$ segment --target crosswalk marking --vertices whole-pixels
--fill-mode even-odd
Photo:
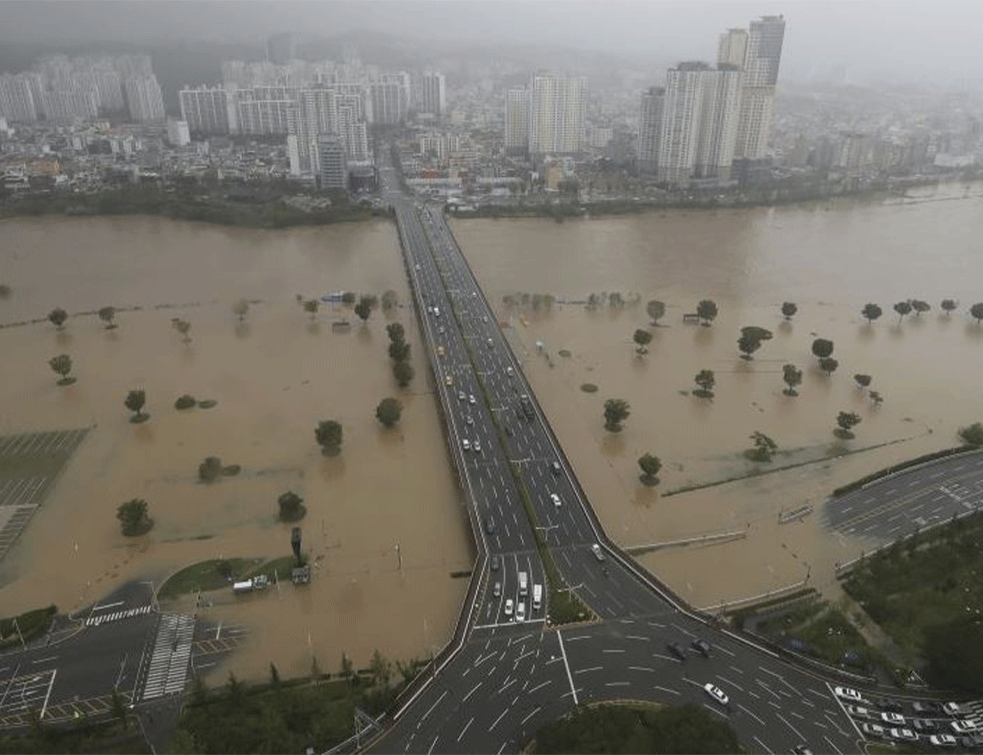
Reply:
[[[195,622],[194,617],[172,614],[162,614],[161,619],[147,671],[141,699],[146,700],[182,691],[185,685],[190,658]]]
[[[108,614],[104,614],[90,617],[86,619],[85,626],[97,626],[119,620],[147,614],[153,610],[153,605],[147,605],[136,608],[118,611]]]

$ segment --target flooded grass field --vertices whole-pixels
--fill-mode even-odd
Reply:
[[[958,444],[957,428],[983,418],[983,405],[974,375],[983,367],[983,329],[967,314],[969,305],[982,299],[983,191],[978,184],[918,192],[912,199],[708,213],[669,213],[557,223],[545,220],[473,220],[457,222],[453,228],[479,279],[504,321],[511,321],[528,376],[607,531],[624,546],[642,546],[719,533],[735,535],[725,543],[660,548],[638,558],[696,606],[709,606],[766,593],[805,579],[821,589],[833,585],[833,568],[882,542],[830,534],[820,524],[821,504],[834,488],[897,461]],[[639,292],[641,303],[618,310],[587,311],[582,304],[561,304],[547,314],[511,312],[501,298],[516,291],[552,293],[561,300],[584,301],[590,292]],[[739,357],[737,339],[746,324],[767,328],[775,334],[747,362]],[[632,411],[621,434],[603,429],[603,401],[613,397],[627,399]],[[771,464],[756,464],[743,457],[755,430],[769,435],[780,447]],[[658,488],[640,485],[637,459],[647,451],[664,460]],[[711,328],[681,322],[703,297],[715,300],[720,311]],[[817,336],[832,340],[839,367],[828,377],[810,349]],[[893,303],[916,297],[932,303],[931,312],[899,322]],[[841,441],[832,433],[841,410],[861,416],[854,440]],[[783,395],[782,366],[789,362],[804,371],[798,398]],[[714,400],[692,396],[694,375],[705,368],[715,371]],[[869,374],[885,402],[877,407],[852,379],[855,373]],[[659,328],[650,326],[644,303],[654,297],[669,306]],[[646,357],[635,356],[634,329],[647,328],[653,336]],[[870,326],[859,312],[866,302],[879,303],[885,314]],[[801,521],[779,524],[782,513],[807,505],[814,510]],[[957,298],[961,307],[948,318],[938,308],[944,297]],[[799,310],[791,321],[782,320],[781,302],[796,302]],[[599,386],[595,394],[580,390],[584,382]],[[710,487],[702,487],[735,477],[746,479]],[[788,465],[786,472],[754,474]]]
[[[198,612],[207,621],[245,624],[251,640],[224,666],[247,678],[266,675],[271,660],[287,675],[310,673],[312,654],[324,670],[336,671],[343,651],[363,666],[377,647],[390,658],[423,657],[448,640],[467,584],[450,573],[469,569],[473,555],[432,398],[392,226],[384,223],[277,234],[141,219],[53,222],[16,221],[4,224],[3,270],[14,296],[0,304],[2,322],[42,316],[58,305],[74,313],[110,304],[144,308],[117,313],[118,328],[107,331],[96,316],[71,317],[61,332],[49,323],[1,329],[0,429],[5,433],[92,426],[52,491],[0,566],[0,601],[6,614],[54,601],[64,612],[87,605],[127,580],[148,579],[160,584],[169,574],[195,561],[213,558],[276,558],[290,554],[290,526],[275,519],[278,495],[290,489],[304,497],[303,545],[316,569],[308,587],[289,585],[237,600],[229,589],[207,596],[214,605]],[[406,326],[417,376],[407,391],[396,388],[386,352],[385,315],[377,310],[364,327],[348,308],[324,305],[313,322],[294,300],[341,288],[378,294],[394,288],[403,304],[392,317]],[[147,535],[133,540],[122,537],[115,509],[130,498],[145,498],[156,527]],[[334,418],[345,428],[341,455],[322,457],[312,432],[318,420]],[[243,470],[208,484],[198,481],[198,465],[211,454]],[[385,431],[375,418],[375,406],[391,394],[405,405],[400,425]],[[123,401],[130,389],[145,389],[150,421],[133,425]],[[76,384],[60,387],[47,361],[59,352],[71,355]],[[213,409],[175,410],[174,401],[182,394],[218,401]],[[239,296],[255,300],[241,324],[230,309]],[[171,326],[172,316],[192,322],[189,344]],[[348,331],[333,331],[331,322],[342,317],[353,322]],[[170,302],[202,302],[195,306],[153,309]]]

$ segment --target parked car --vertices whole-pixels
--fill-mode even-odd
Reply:
[[[708,659],[710,655],[710,645],[707,641],[698,638],[691,642],[691,647],[698,651],[702,655]]]
[[[906,721],[903,715],[891,712],[884,712],[879,715],[881,720],[886,723],[898,726],[904,726]]]
[[[929,736],[929,741],[933,746],[942,747],[954,747],[957,742],[955,737],[949,734],[940,734],[936,735]]]
[[[729,702],[729,698],[722,690],[711,683],[706,683],[704,686],[704,690],[709,696],[722,705],[727,705]]]
[[[912,707],[916,714],[936,715],[941,713],[941,706],[937,703],[929,701],[924,702],[915,702]]]
[[[507,616],[511,616],[513,612],[513,601],[510,597],[510,599],[506,599],[504,607],[504,614]]]
[[[599,544],[596,543],[591,546],[592,553],[598,561],[601,562],[605,561],[605,556]]]
[[[860,718],[876,718],[878,714],[864,707],[852,705],[847,705],[846,710],[849,715]]]
[[[889,736],[896,741],[918,742],[918,736],[911,730],[907,728],[891,728],[889,731]]]
[[[793,751],[794,755],[813,755],[810,749],[804,744],[800,744],[793,747]]]
[[[500,566],[500,555],[496,554],[492,556],[491,563],[491,571],[495,571],[499,570]]]
[[[497,598],[501,596],[501,582],[495,582],[493,590],[493,597]]]
[[[459,391],[458,394],[458,399],[462,401],[466,400],[466,395],[463,391]]]
[[[679,643],[669,643],[666,647],[671,654],[681,661],[684,661],[688,658],[684,648]]]
[[[561,506],[561,500],[556,493],[551,493],[550,498],[556,508]]]
[[[488,534],[493,534],[495,531],[495,524],[493,519],[491,516],[487,516],[485,522],[485,529]]]
[[[854,702],[863,702],[863,699],[860,693],[854,689],[841,686],[834,687],[834,693],[837,697]]]
[[[945,702],[941,707],[943,712],[947,715],[952,716],[956,716],[962,714],[962,709],[959,703],[955,702]]]
[[[957,734],[974,733],[981,729],[981,725],[979,721],[971,719],[958,719],[950,722],[951,727]]]
[[[561,475],[561,467],[558,461],[553,461],[550,466],[552,471],[554,475]]]
[[[470,450],[470,443],[469,439],[465,438],[463,439],[462,440],[462,448],[465,452]]]
[[[883,727],[877,724],[863,723],[860,726],[861,733],[865,736],[883,738],[885,735],[885,731]]]
[[[468,398],[469,403],[473,406],[476,402],[475,396],[471,393]]]

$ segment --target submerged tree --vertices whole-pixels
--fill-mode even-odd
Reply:
[[[605,429],[611,432],[619,432],[623,429],[622,424],[625,419],[630,415],[630,407],[628,402],[622,399],[611,398],[605,401],[604,408]]]
[[[636,329],[633,336],[633,341],[637,346],[636,351],[639,356],[641,356],[648,353],[647,344],[651,342],[652,338],[652,334],[648,331],[644,329]]]
[[[343,429],[341,424],[334,420],[320,421],[315,430],[315,437],[317,442],[322,448],[322,453],[327,456],[334,456],[338,454],[342,443]]]
[[[398,294],[393,290],[386,290],[383,294],[381,300],[381,305],[383,310],[388,311],[394,308],[398,305]]]
[[[765,463],[772,461],[772,457],[778,447],[774,440],[760,431],[755,431],[749,437],[753,441],[754,447],[746,451],[745,455],[753,461]]]
[[[62,330],[65,322],[68,316],[66,311],[61,308],[54,308],[48,315],[48,319],[55,325],[58,330]]]
[[[412,366],[408,361],[398,361],[393,366],[393,374],[399,387],[404,388],[408,386],[415,376],[415,371]]]
[[[970,308],[970,313],[973,318],[976,319],[978,326],[982,320],[983,322],[983,303],[975,303]]]
[[[656,300],[650,300],[646,306],[646,312],[651,319],[654,326],[658,326],[659,325],[658,321],[665,315],[666,310],[666,306],[662,301]]]
[[[148,517],[148,509],[146,501],[139,499],[133,499],[122,504],[118,507],[117,516],[121,524],[122,534],[126,536],[139,536],[149,531],[153,525],[153,520]]]
[[[829,357],[824,357],[819,360],[819,366],[827,375],[828,378],[838,367],[839,362],[835,358]]]
[[[874,390],[870,390],[867,395],[875,406],[879,406],[883,401],[883,397],[878,391]]]
[[[222,463],[220,457],[209,456],[200,464],[198,469],[199,479],[204,482],[211,482],[218,478],[222,472]]]
[[[785,364],[783,367],[783,381],[789,386],[783,391],[785,395],[792,396],[797,396],[798,394],[794,388],[802,383],[802,370],[798,369],[793,364]]]
[[[367,322],[370,316],[373,307],[372,302],[373,297],[363,295],[353,309],[355,313],[363,322]]]
[[[307,508],[303,506],[303,499],[297,494],[291,491],[287,491],[278,496],[278,517],[281,521],[288,522],[296,521],[304,517]]]
[[[713,390],[715,383],[715,376],[712,370],[705,369],[697,373],[694,379],[699,388],[692,393],[701,398],[712,399],[714,395]]]
[[[659,479],[657,476],[662,466],[662,463],[658,456],[647,453],[638,459],[638,464],[642,471],[640,478],[641,482],[647,486],[653,486],[659,484]]]
[[[874,303],[868,303],[861,309],[861,314],[867,319],[869,324],[880,317],[883,313],[881,307]]]
[[[125,406],[131,411],[135,413],[131,418],[130,421],[135,423],[145,421],[149,415],[142,412],[145,402],[145,391],[141,389],[139,390],[130,390],[124,402]]]
[[[983,445],[983,424],[977,422],[959,429],[958,434],[964,443],[974,446],[979,446]]]
[[[911,313],[913,307],[910,301],[901,301],[894,304],[893,308],[895,312],[899,314],[899,325],[902,321],[904,316]]]
[[[411,351],[411,345],[402,341],[392,341],[388,348],[388,353],[391,359],[396,363],[408,361]]]
[[[303,307],[305,311],[310,314],[311,321],[314,321],[319,308],[319,301],[316,299],[311,299],[303,302]]]
[[[853,412],[845,412],[841,411],[838,415],[837,420],[838,427],[834,430],[834,434],[841,439],[853,439],[855,436],[851,429],[862,421],[859,415]]]
[[[790,302],[784,302],[781,307],[781,312],[785,320],[790,320],[797,312],[797,304]]]
[[[391,323],[386,326],[387,335],[392,343],[401,343],[405,341],[405,331],[403,325],[397,322],[395,323]]]
[[[940,305],[941,309],[946,313],[946,316],[950,316],[952,311],[956,310],[958,306],[957,302],[954,299],[949,298],[943,299]]]
[[[704,321],[703,324],[708,327],[718,314],[718,308],[715,302],[707,299],[708,300],[701,300],[697,306],[697,316]]]
[[[116,310],[113,306],[106,306],[98,309],[98,317],[106,324],[105,329],[109,330],[118,327],[114,321]]]
[[[387,428],[394,426],[401,419],[402,404],[398,399],[391,397],[387,397],[380,402],[376,409],[376,418]]]
[[[172,327],[182,335],[182,339],[185,344],[192,342],[189,334],[191,327],[191,323],[180,318],[172,318]]]
[[[834,350],[834,343],[830,340],[821,338],[817,338],[813,341],[812,348],[812,353],[820,360],[831,356]]]
[[[917,317],[931,309],[930,304],[925,301],[921,300],[913,299],[911,302],[912,309],[913,309]]]
[[[72,367],[72,361],[69,355],[62,354],[49,359],[49,365],[53,371],[62,376],[56,383],[60,386],[66,386],[72,384],[77,380],[73,377],[69,377]]]
[[[860,389],[862,390],[870,385],[872,381],[872,377],[870,375],[858,373],[854,375],[854,379]]]
[[[741,329],[741,335],[738,341],[738,348],[742,353],[741,357],[747,360],[752,359],[752,353],[759,348],[762,341],[769,340],[773,337],[771,331],[757,326],[746,326]]]
[[[240,299],[233,305],[232,310],[240,322],[242,322],[249,310],[249,301],[245,299]]]

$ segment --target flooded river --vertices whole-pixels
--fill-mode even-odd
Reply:
[[[350,310],[323,308],[314,325],[293,299],[339,289],[408,295],[393,227],[385,222],[268,232],[139,218],[11,220],[0,225],[0,278],[14,293],[0,304],[0,323],[43,316],[56,305],[77,313],[109,304],[143,309],[120,312],[116,331],[105,331],[95,316],[72,317],[61,334],[48,323],[0,329],[0,428],[4,433],[94,426],[52,493],[0,568],[0,614],[54,601],[63,611],[86,605],[128,579],[162,579],[185,564],[208,558],[287,556],[290,527],[274,521],[277,495],[291,488],[305,497],[304,542],[318,566],[309,589],[285,588],[238,602],[223,591],[202,614],[206,619],[247,626],[251,640],[225,667],[242,676],[263,676],[271,660],[287,675],[308,673],[312,654],[324,670],[336,671],[343,651],[364,666],[375,647],[392,658],[422,657],[448,640],[467,581],[450,575],[468,568],[473,555],[420,352],[415,320],[405,307],[393,315],[408,328],[418,378],[401,393],[391,379],[382,312],[342,333],[331,329],[335,318],[355,319]],[[501,296],[521,289],[581,301],[592,291],[637,291],[643,303],[614,312],[561,304],[549,315],[513,316],[511,332],[537,393],[608,532],[625,546],[647,546],[706,534],[735,533],[742,538],[723,545],[660,549],[639,558],[693,603],[703,606],[763,593],[810,576],[814,585],[831,585],[832,567],[879,543],[831,537],[819,524],[822,501],[831,488],[899,459],[954,444],[956,427],[983,419],[977,376],[983,368],[983,331],[967,316],[968,305],[983,298],[983,186],[952,185],[899,198],[741,211],[675,212],[571,221],[474,219],[453,227],[489,298],[508,321]],[[766,432],[780,447],[772,467],[801,464],[790,470],[682,493],[677,490],[747,474],[755,466],[741,455],[754,431]],[[119,535],[115,507],[134,496],[147,499],[156,527],[136,545]],[[647,323],[643,301],[658,297],[670,307],[644,358],[635,357],[630,335]],[[325,460],[314,445],[313,426],[328,417],[345,424],[342,456]],[[208,454],[244,468],[240,475],[205,486],[196,480],[197,465]],[[623,433],[611,436],[601,426],[603,400],[624,397],[633,407]],[[775,331],[749,363],[737,358],[736,339],[744,324]],[[399,429],[384,432],[374,418],[375,405],[386,395],[398,395],[406,407]],[[830,378],[819,372],[809,348],[816,335],[833,339],[839,368]],[[647,450],[665,460],[658,489],[639,485],[636,459]],[[721,313],[710,329],[680,322],[702,297],[717,300]],[[131,425],[122,400],[130,388],[145,388],[150,422]],[[911,296],[928,300],[933,311],[899,325],[890,305]],[[60,388],[46,361],[59,352],[72,355],[77,384]],[[695,372],[705,368],[716,371],[716,398],[711,402],[690,396]],[[831,433],[841,409],[862,416],[854,441],[840,442]],[[789,361],[805,370],[799,398],[782,395],[781,367]],[[177,412],[172,403],[182,392],[219,401],[214,409]],[[886,401],[877,408],[852,381],[854,372],[868,373]],[[781,512],[806,504],[816,509],[799,524],[778,524]],[[886,314],[868,327],[858,313],[867,301],[879,302]],[[193,323],[189,346],[169,326],[175,315]],[[230,305],[241,297],[258,300],[238,325]],[[796,301],[800,311],[789,324],[780,320],[781,301]],[[950,319],[937,310],[943,296],[961,301]],[[594,395],[579,390],[586,381],[600,386]],[[834,461],[829,455],[875,447]]]

